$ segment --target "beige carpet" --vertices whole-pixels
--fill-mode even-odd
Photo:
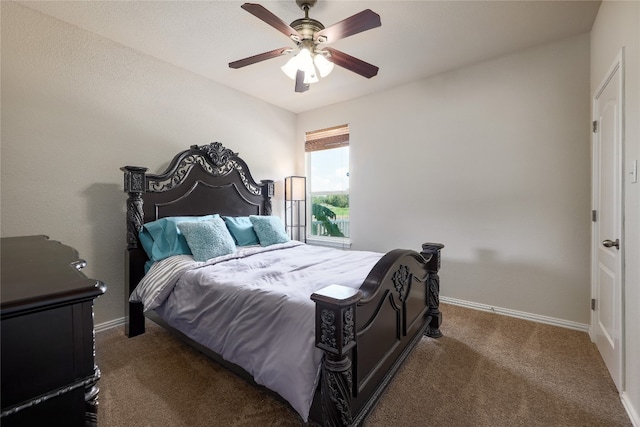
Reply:
[[[595,347],[585,333],[443,304],[444,323],[441,329],[445,336],[437,340],[424,338],[408,359],[366,422],[366,426],[456,426],[577,426],[631,426],[614,385]],[[148,321],[147,334],[131,339],[125,337],[121,327],[96,334],[97,362],[102,372],[100,387],[99,425],[103,427],[156,426],[303,426],[299,416],[285,404],[264,391],[250,385],[172,337]]]

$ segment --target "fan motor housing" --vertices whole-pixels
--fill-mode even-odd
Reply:
[[[319,31],[323,30],[325,28],[322,23],[314,19],[308,18],[302,18],[294,21],[289,25],[296,30],[301,35],[303,40],[306,39],[312,39],[314,34]]]

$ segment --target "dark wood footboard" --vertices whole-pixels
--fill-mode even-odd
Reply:
[[[397,370],[424,334],[436,338],[442,336],[439,328],[443,317],[439,309],[439,282],[440,252],[444,245],[436,243],[424,243],[422,253],[406,250],[394,250],[386,254],[376,265],[359,290],[333,285],[314,293],[311,298],[316,302],[316,346],[324,351],[320,389],[320,415],[317,407],[315,416],[326,426],[343,426],[360,425],[373,407]]]

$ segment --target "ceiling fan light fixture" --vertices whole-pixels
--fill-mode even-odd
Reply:
[[[323,78],[329,75],[332,71],[334,67],[334,63],[328,60],[322,53],[317,53],[314,59],[314,63],[319,72],[321,77]]]
[[[380,68],[335,49],[327,47],[320,49],[319,44],[330,43],[381,26],[380,16],[368,8],[326,28],[321,22],[309,17],[309,9],[314,6],[317,0],[296,0],[296,4],[304,11],[305,17],[288,24],[261,5],[252,3],[244,3],[240,7],[291,39],[295,42],[298,53],[289,60],[281,69],[287,76],[295,81],[295,92],[304,92],[309,89],[309,85],[331,74],[334,64],[367,78],[376,76]],[[237,69],[286,54],[291,53],[293,49],[284,47],[228,63],[229,67]]]
[[[294,80],[296,79],[297,70],[302,70],[305,74],[304,83],[307,84],[315,83],[319,81],[313,59],[310,51],[306,48],[301,48],[299,53],[290,59],[281,69],[288,77]]]

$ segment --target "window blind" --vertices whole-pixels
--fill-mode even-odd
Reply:
[[[349,126],[347,124],[328,128],[305,133],[305,152],[310,152],[330,149],[343,147],[349,145]]]

